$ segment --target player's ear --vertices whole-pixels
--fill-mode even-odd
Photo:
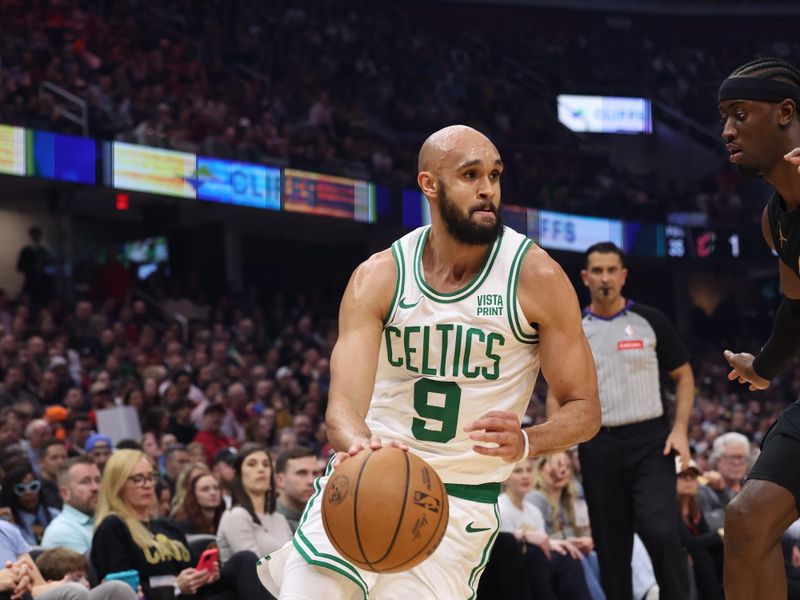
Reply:
[[[628,273],[628,269],[624,267],[621,269],[622,281],[623,286],[626,282]]]
[[[796,117],[797,108],[794,100],[790,99],[784,99],[778,106],[778,120],[780,126],[788,126]]]
[[[585,287],[588,287],[588,272],[586,269],[582,269],[580,273],[582,281]]]
[[[438,187],[435,176],[429,171],[422,171],[418,173],[418,184],[423,193],[428,197],[436,195]]]

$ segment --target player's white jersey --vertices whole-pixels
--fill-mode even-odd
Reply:
[[[489,410],[511,410],[522,418],[530,399],[539,369],[537,329],[527,322],[517,300],[517,284],[523,258],[532,241],[506,227],[491,248],[479,273],[464,288],[452,293],[439,293],[425,283],[421,258],[431,227],[421,227],[393,243],[392,250],[398,273],[393,300],[385,323],[373,395],[366,422],[372,432],[384,439],[400,440],[434,467],[444,482],[469,485],[505,481],[514,467],[498,458],[481,456],[472,449],[475,444],[462,429]]]

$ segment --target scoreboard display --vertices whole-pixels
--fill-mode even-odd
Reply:
[[[283,207],[285,211],[341,218],[366,222],[375,222],[375,195],[374,186],[370,182],[310,172],[284,169]]]

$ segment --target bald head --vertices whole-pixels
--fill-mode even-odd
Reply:
[[[421,148],[418,157],[418,168],[419,172],[428,171],[435,174],[439,173],[444,165],[451,162],[458,164],[463,156],[467,156],[477,151],[485,151],[491,149],[499,162],[499,153],[493,143],[485,135],[471,127],[463,125],[452,125],[436,131],[426,139]]]

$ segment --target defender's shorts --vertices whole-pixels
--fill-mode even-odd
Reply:
[[[783,487],[793,494],[800,511],[800,401],[796,401],[784,410],[770,429],[762,442],[761,447],[762,451],[747,478],[770,481]]]

